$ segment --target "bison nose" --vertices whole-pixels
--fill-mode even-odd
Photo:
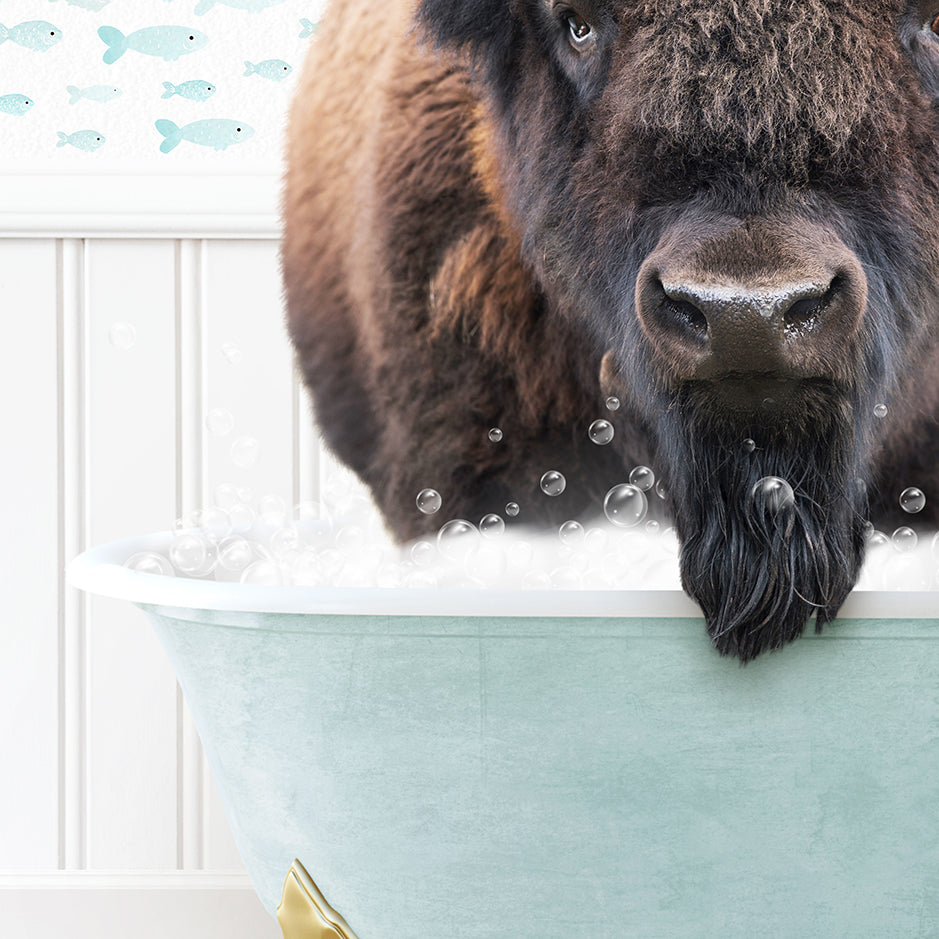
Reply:
[[[751,258],[741,266],[742,251],[735,251],[721,264],[713,263],[714,251],[705,265],[698,254],[670,246],[652,253],[640,270],[636,291],[636,307],[640,324],[667,376],[678,381],[704,381],[760,375],[778,379],[840,379],[849,374],[851,351],[866,301],[866,281],[857,257],[841,244],[822,250],[780,252],[779,258]],[[723,261],[728,254],[716,252]]]

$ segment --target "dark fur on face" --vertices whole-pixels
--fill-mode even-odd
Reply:
[[[702,606],[708,630],[721,654],[737,655],[745,663],[761,652],[777,649],[801,634],[808,619],[815,615],[817,632],[833,618],[856,580],[863,554],[866,501],[851,406],[845,401],[831,408],[832,417],[802,440],[793,441],[791,431],[767,427],[764,421],[752,429],[754,450],[744,446],[743,427],[717,426],[705,416],[694,415],[686,393],[678,406],[659,424],[660,444],[681,545],[682,587]],[[775,478],[786,481],[792,493],[777,490]]]

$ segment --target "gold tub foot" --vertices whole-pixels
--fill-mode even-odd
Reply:
[[[355,935],[340,914],[332,909],[299,860],[294,860],[285,880],[281,901],[277,909],[277,917],[285,939],[356,939]]]

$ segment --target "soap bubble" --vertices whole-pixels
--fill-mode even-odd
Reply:
[[[108,335],[109,341],[112,347],[121,351],[125,351],[135,345],[136,335],[135,327],[131,324],[126,322],[114,322],[110,328]]]
[[[665,500],[667,499],[667,493],[663,483],[660,479],[660,481],[656,482],[654,489],[655,493],[660,499]]]
[[[903,510],[911,514],[920,512],[924,507],[926,502],[926,498],[923,492],[917,488],[913,487],[907,487],[901,494],[899,500],[900,505]]]
[[[228,515],[232,526],[232,530],[244,533],[250,531],[254,524],[256,519],[256,514],[253,508],[249,505],[242,503],[237,503],[228,510]]]
[[[901,552],[910,552],[916,548],[918,541],[918,536],[914,530],[906,526],[903,526],[896,529],[892,534],[891,541],[894,547]]]
[[[611,395],[607,397],[605,403],[608,410],[614,411],[619,409],[621,403],[619,398]]]
[[[886,405],[881,403],[876,405],[873,409],[874,415],[878,418],[884,418],[887,414],[888,410]]]
[[[416,498],[416,503],[417,507],[423,514],[430,515],[435,513],[442,507],[442,499],[439,493],[435,490],[431,488],[427,488],[420,491]]]
[[[365,543],[365,533],[361,527],[357,525],[347,525],[340,528],[336,534],[335,540],[336,547],[348,555],[359,552],[363,547]]]
[[[606,530],[599,528],[592,528],[585,532],[584,545],[585,549],[592,554],[601,554],[606,550],[609,543],[609,536]]]
[[[660,529],[660,523],[656,520],[653,519],[646,522],[645,529],[649,534],[654,535],[658,534]]]
[[[505,521],[498,515],[493,513],[489,513],[480,520],[479,527],[480,533],[488,538],[494,538],[503,534],[505,530]]]
[[[224,510],[228,510],[242,501],[238,489],[234,484],[228,483],[222,483],[215,487],[213,494],[215,505]]]
[[[233,342],[227,341],[222,343],[221,350],[223,356],[229,364],[236,365],[241,362],[243,355],[241,349]]]
[[[563,544],[573,548],[583,543],[585,536],[585,531],[581,523],[575,520],[567,520],[559,528],[558,532],[560,540]]]
[[[287,516],[287,509],[286,502],[281,496],[274,494],[265,494],[260,499],[258,503],[258,516],[263,524],[268,525],[281,526],[285,523]]]
[[[410,550],[410,557],[414,564],[419,567],[428,567],[434,563],[437,553],[434,545],[427,541],[421,540],[413,544]]]
[[[644,466],[637,466],[632,469],[629,475],[629,482],[645,493],[652,488],[655,482],[655,475],[651,468]]]
[[[515,571],[521,571],[526,570],[531,563],[534,555],[534,550],[532,544],[527,541],[522,540],[513,542],[509,545],[507,562],[509,567]]]
[[[326,548],[317,554],[317,562],[319,566],[319,573],[321,582],[328,585],[333,585],[345,566],[346,562],[345,556],[339,551],[334,548]]]
[[[555,470],[549,470],[542,475],[540,482],[540,486],[542,490],[546,495],[554,497],[560,495],[566,487],[566,480],[562,473]]]
[[[794,493],[788,482],[781,478],[773,476],[766,476],[757,481],[752,488],[750,495],[751,500],[758,508],[769,511],[775,515],[793,508],[794,504]]]
[[[588,435],[591,441],[598,445],[606,445],[614,438],[614,430],[613,426],[610,422],[603,419],[599,419],[592,422],[588,429]]]
[[[501,441],[503,438],[503,433],[501,429],[497,427],[489,429],[488,435],[488,439],[492,442],[496,443]]]
[[[741,444],[741,448],[747,455],[755,451],[756,445],[754,440],[750,438],[745,438]]]
[[[573,567],[568,565],[563,565],[552,570],[550,576],[551,585],[556,589],[580,589],[583,585],[583,578],[580,572]]]
[[[520,511],[520,508],[518,504],[514,502],[508,502],[505,507],[505,514],[511,517],[517,517]]]
[[[295,552],[299,552],[302,546],[300,538],[296,529],[291,527],[280,527],[270,537],[269,542],[271,550],[275,558],[280,559],[285,559],[290,557]]]
[[[647,511],[647,500],[644,492],[634,484],[623,483],[611,488],[606,495],[604,501],[604,512],[609,521],[618,527],[629,528],[639,524],[645,516]]]
[[[285,577],[279,565],[274,561],[266,559],[261,559],[253,562],[245,568],[241,575],[240,581],[244,584],[271,586],[282,586],[285,582]]]
[[[407,589],[432,589],[438,587],[438,581],[436,576],[433,572],[425,570],[415,570],[406,575],[404,582]]]
[[[205,419],[205,426],[214,436],[226,436],[231,432],[234,426],[234,418],[229,410],[222,408],[214,408],[209,411]]]
[[[540,570],[534,569],[525,573],[522,578],[521,585],[523,589],[530,590],[538,590],[549,589],[553,586],[551,579],[547,572]]]
[[[444,524],[440,529],[437,536],[437,545],[439,553],[446,559],[461,563],[478,549],[480,538],[479,532],[471,522],[463,519],[452,519]]]
[[[243,570],[254,558],[254,552],[246,538],[235,536],[226,539],[218,545],[218,565],[226,570],[234,572]]]
[[[125,561],[124,566],[136,572],[166,576],[173,576],[173,566],[167,558],[156,552],[146,551],[136,553]]]
[[[869,547],[874,548],[888,544],[891,541],[885,533],[872,528],[866,535],[866,542]]]
[[[171,543],[169,551],[169,557],[174,567],[182,573],[194,574],[200,571],[206,564],[209,556],[209,548],[207,540],[200,533],[192,532],[181,532],[174,537]]]
[[[233,441],[230,451],[232,462],[237,466],[241,468],[247,468],[255,465],[258,461],[260,453],[260,443],[256,438],[248,436],[241,436]]]
[[[218,507],[211,506],[193,513],[193,523],[202,530],[204,536],[211,544],[217,544],[232,532],[232,524],[228,512]]]

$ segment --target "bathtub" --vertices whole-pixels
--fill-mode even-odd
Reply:
[[[241,855],[261,900],[273,915],[279,908],[285,935],[347,939],[558,939],[570,937],[935,937],[939,923],[939,592],[854,591],[836,624],[743,667],[713,652],[697,607],[679,590],[593,591],[510,591],[274,588],[140,574],[120,566],[135,551],[165,548],[169,533],[111,543],[80,555],[69,568],[72,584],[140,605],[159,635],[193,713]]]

